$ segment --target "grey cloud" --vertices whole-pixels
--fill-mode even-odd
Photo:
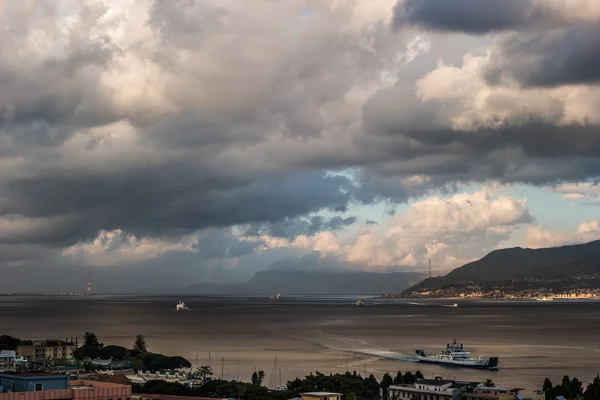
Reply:
[[[256,222],[275,222],[284,218],[303,215],[326,208],[336,211],[344,211],[353,197],[352,182],[341,176],[326,176],[322,173],[302,174],[291,174],[269,179],[257,177],[249,181],[209,179],[190,176],[176,170],[152,170],[120,176],[117,182],[111,178],[89,180],[87,175],[50,178],[43,175],[24,181],[13,181],[5,185],[3,195],[4,200],[0,207],[1,214],[16,214],[31,218],[53,217],[53,224],[40,226],[38,231],[28,231],[20,237],[17,231],[12,235],[7,235],[3,240],[42,242],[64,245],[91,238],[100,230],[109,230],[120,228],[137,235],[160,235],[171,230],[189,232],[213,226],[217,227]]]
[[[269,270],[288,271],[335,271],[348,270],[350,266],[349,263],[343,263],[338,260],[328,257],[323,257],[321,253],[317,252],[310,252],[310,253],[299,256],[283,258],[271,264],[268,268]]]
[[[1,22],[11,28],[0,55],[0,258],[12,265],[24,260],[34,272],[43,258],[63,276],[82,267],[75,262],[61,270],[60,248],[95,238],[100,230],[121,229],[138,237],[177,237],[206,229],[249,224],[248,234],[264,232],[285,237],[339,229],[356,222],[355,216],[312,217],[322,209],[343,214],[353,203],[400,202],[442,188],[452,191],[458,183],[489,180],[541,183],[598,176],[600,168],[597,126],[555,125],[564,109],[559,100],[550,109],[557,118],[541,121],[533,118],[493,129],[466,133],[453,130],[454,104],[423,101],[415,95],[415,81],[436,67],[438,57],[458,65],[466,51],[488,45],[490,38],[436,34],[423,36],[432,42],[430,53],[409,60],[402,54],[413,35],[391,32],[385,18],[355,29],[348,26],[361,18],[352,7],[361,2],[346,1],[334,8],[319,5],[306,25],[294,25],[305,4],[301,2],[237,2],[226,5],[215,2],[175,2],[135,3],[132,18],[105,21],[102,7],[86,7],[77,11],[81,22],[65,34],[51,5],[35,3],[28,8],[12,1],[10,10],[0,15]],[[479,34],[523,25],[529,1],[489,1],[485,8],[471,1],[408,0],[395,6],[395,24],[410,24],[440,31],[454,30]],[[226,273],[206,266],[229,258],[243,258],[248,268],[234,272],[243,277],[282,258],[297,256],[289,250],[273,250],[263,259],[254,254],[255,245],[220,233],[199,238],[196,254],[178,254],[145,264],[154,279],[167,279],[160,269],[171,263],[182,264],[181,277],[226,277]],[[593,81],[593,61],[584,57],[583,48],[594,49],[593,28],[574,36],[582,41],[569,48],[567,39],[555,36],[540,44],[547,67],[541,83]],[[517,62],[498,66],[495,75],[530,82],[538,65],[511,69]],[[510,61],[526,49],[527,40],[541,40],[529,31],[501,56]],[[401,184],[404,177],[426,174],[431,180],[413,187]],[[349,168],[362,171],[356,180],[324,173]],[[397,79],[395,86],[377,90],[384,69]],[[49,41],[37,47],[28,36],[39,27]],[[111,36],[110,29],[126,20],[125,38]],[[131,265],[119,277],[133,277],[143,265]]]
[[[385,178],[393,181],[398,176],[424,174],[432,177],[424,189],[439,188],[459,182],[481,182],[491,179],[507,182],[521,182],[537,184],[595,176],[600,173],[600,139],[597,134],[599,126],[574,124],[560,126],[533,116],[524,116],[519,120],[493,128],[482,127],[472,133],[453,129],[452,119],[456,111],[451,104],[443,102],[424,102],[411,91],[403,87],[395,87],[378,92],[365,106],[364,118],[365,130],[369,132],[368,143],[378,156],[378,161],[373,160],[369,167],[369,179],[379,181]],[[555,101],[552,111],[557,119],[561,117],[565,105]],[[390,197],[394,194],[389,192],[401,190],[398,185],[388,185],[389,189],[387,193]],[[402,104],[401,109],[392,105]]]
[[[511,35],[501,40],[492,55],[490,64],[485,72],[487,80],[494,85],[507,78],[515,80],[524,86],[556,86],[568,84],[575,84],[596,83],[600,82],[600,27],[595,24],[586,26],[565,28],[552,31],[538,31],[517,35]]]
[[[397,28],[407,25],[414,25],[428,29],[443,31],[452,31],[476,34],[485,34],[490,32],[515,29],[527,22],[533,10],[533,0],[488,0],[484,1],[476,0],[399,0],[394,8],[393,25]]]
[[[309,217],[287,218],[281,221],[264,224],[251,224],[246,231],[246,235],[268,235],[276,237],[294,238],[300,235],[313,235],[321,231],[326,231],[337,230],[349,225],[354,224],[357,220],[356,216],[343,217],[339,216],[335,216],[330,218],[326,218],[322,216],[313,216]]]

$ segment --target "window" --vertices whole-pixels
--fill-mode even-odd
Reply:
[[[34,387],[34,391],[42,391],[43,389],[43,383],[36,382]]]

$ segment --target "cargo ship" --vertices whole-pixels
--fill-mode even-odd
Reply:
[[[447,344],[446,349],[437,354],[427,354],[422,350],[416,350],[417,358],[419,362],[439,364],[446,366],[485,369],[491,370],[498,369],[498,357],[480,358],[472,358],[470,352],[465,350],[462,344],[457,344],[455,339],[452,344]]]

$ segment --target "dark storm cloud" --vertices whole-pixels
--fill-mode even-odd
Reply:
[[[486,72],[486,79],[493,84],[498,84],[502,79],[509,78],[515,80],[524,86],[556,86],[568,84],[575,84],[596,83],[600,82],[600,26],[596,25],[568,28],[552,31],[543,31],[509,36],[501,40],[495,52],[492,53],[492,60]]]
[[[320,216],[311,216],[313,217],[291,218],[286,218],[285,220],[272,223],[252,226],[245,233],[249,235],[268,235],[276,237],[294,238],[300,235],[313,235],[321,231],[334,231],[353,224],[357,221],[357,217],[353,216],[345,217],[338,216],[327,218]]]
[[[0,243],[42,243],[60,248],[94,238],[102,230],[121,229],[138,237],[183,234],[206,228],[253,223],[274,224],[323,210],[345,211],[350,203],[365,197],[347,177],[325,175],[323,168],[339,168],[341,162],[357,158],[339,150],[335,140],[329,147],[316,143],[314,150],[303,146],[308,136],[320,140],[326,127],[320,108],[331,105],[345,111],[337,104],[355,84],[381,65],[381,56],[364,47],[360,41],[332,30],[325,24],[305,30],[311,39],[296,52],[262,39],[274,37],[268,29],[287,32],[289,24],[277,22],[258,27],[239,25],[240,32],[232,32],[222,19],[231,12],[208,4],[162,3],[153,4],[141,29],[149,29],[152,40],[122,44],[108,34],[99,36],[95,32],[107,30],[105,10],[83,8],[80,24],[74,24],[59,57],[46,57],[34,52],[28,69],[15,74],[9,57],[0,59],[0,106],[7,110],[0,134],[11,147],[3,161],[12,167],[0,170],[0,215],[10,218],[0,233]],[[46,9],[35,16],[51,38],[65,34]],[[314,220],[307,228],[308,233],[352,223],[353,219]],[[373,45],[377,49],[393,52],[394,47],[383,43],[387,29],[382,25],[365,36],[376,35]],[[352,121],[341,111],[340,122],[333,125],[341,137]],[[27,48],[27,28],[11,43],[16,54],[19,47]],[[248,41],[231,43],[227,48],[212,45],[212,40],[227,40],[235,36]],[[136,81],[148,68],[159,71],[145,82]],[[349,11],[342,7],[330,16],[341,21]],[[140,61],[127,76],[113,83],[134,61]],[[248,58],[248,53],[257,53],[279,51],[271,56]],[[256,49],[239,53],[236,46],[260,46]],[[218,66],[201,73],[209,58]],[[193,57],[182,63],[178,50]],[[29,16],[28,10],[17,8],[23,19]],[[21,28],[17,20],[11,20],[15,30]],[[281,66],[272,61],[288,57]],[[108,20],[118,26],[124,19]]]
[[[563,180],[572,180],[579,176],[597,176],[600,172],[600,144],[599,127],[593,120],[589,125],[575,124],[559,125],[535,115],[525,115],[494,128],[483,126],[471,133],[452,128],[452,119],[456,109],[443,102],[423,102],[404,88],[395,88],[381,91],[365,105],[365,129],[373,134],[369,138],[371,145],[379,149],[380,162],[371,163],[371,172],[367,181],[382,182],[384,175],[393,180],[398,176],[426,174],[432,179],[425,184],[425,188],[440,188],[462,181],[482,181],[494,179],[504,182],[521,182],[539,184]],[[552,101],[548,107],[557,121],[564,112],[564,104]],[[386,187],[391,191],[400,190],[398,185],[384,185],[380,183],[373,187]],[[391,197],[395,193],[376,191],[372,188],[367,193],[384,193]],[[488,101],[492,110],[496,105],[492,96]],[[403,103],[400,111],[389,105]],[[496,100],[501,104],[507,100],[500,98]]]
[[[160,235],[174,231],[189,233],[202,228],[226,226],[256,222],[274,222],[320,210],[344,211],[353,197],[353,183],[341,176],[326,176],[322,173],[302,174],[288,174],[270,179],[258,177],[250,181],[209,179],[187,175],[175,169],[146,171],[137,175],[122,176],[90,179],[88,175],[67,177],[50,177],[42,175],[36,178],[23,181],[12,181],[4,187],[3,200],[0,209],[1,214],[16,214],[29,218],[49,218],[48,222],[36,225],[39,229],[15,232],[0,239],[9,242],[41,242],[65,245],[93,238],[99,230],[109,230],[120,228],[137,235]],[[339,221],[316,224],[324,228],[333,223],[353,222],[353,220]],[[313,224],[312,231],[318,227]]]
[[[400,0],[394,8],[393,25],[397,28],[413,25],[433,30],[462,32],[474,34],[484,34],[495,31],[507,30],[517,28],[524,24],[528,19],[533,9],[533,2],[528,0]]]
[[[168,278],[164,265],[182,264],[181,276],[203,277],[231,267],[225,262],[240,257],[248,268],[235,270],[243,277],[282,258],[297,258],[290,249],[270,249],[264,260],[254,253],[264,243],[245,241],[219,229],[249,224],[248,235],[266,234],[287,237],[341,229],[357,222],[354,216],[314,216],[322,210],[340,214],[354,204],[388,201],[390,206],[439,189],[455,190],[461,182],[501,181],[542,183],[600,175],[600,150],[597,126],[559,122],[566,111],[562,99],[550,99],[543,118],[531,112],[468,132],[454,127],[454,121],[481,112],[451,98],[431,101],[418,97],[415,82],[436,68],[438,58],[459,66],[473,47],[483,54],[491,39],[476,35],[531,26],[531,2],[522,0],[455,1],[411,0],[396,4],[394,26],[418,26],[439,33],[420,37],[388,29],[389,14],[372,19],[353,7],[368,3],[345,1],[335,8],[316,2],[313,18],[298,20],[305,2],[258,2],[135,2],[130,10],[113,18],[102,6],[75,2],[71,11],[48,4],[9,1],[0,15],[0,23],[5,29],[0,56],[0,263],[13,265],[23,261],[33,271],[48,259],[48,269],[40,277],[49,278],[53,267],[64,276],[88,266],[84,247],[102,231],[123,230],[123,238],[112,245],[128,246],[127,237],[173,240],[202,232],[193,250],[169,251],[156,259],[115,262],[124,272],[103,272],[107,283],[113,277],[132,279],[143,268],[149,268],[144,283]],[[500,85],[509,77],[529,86],[594,82],[597,78],[596,60],[586,55],[598,53],[597,28],[562,27],[544,39],[542,29],[499,40],[499,53],[487,75]],[[496,122],[509,112],[512,100],[491,96],[483,102]],[[71,259],[59,252],[79,242],[83,250]],[[348,169],[362,171],[356,179],[324,172]],[[464,39],[438,32],[456,31],[476,34]],[[394,77],[397,83],[381,82],[382,72]],[[410,48],[416,38],[423,42],[423,48]],[[120,255],[114,248],[106,248],[118,260]],[[300,263],[317,262],[309,257]]]

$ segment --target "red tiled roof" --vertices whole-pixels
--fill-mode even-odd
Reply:
[[[119,384],[126,385],[130,385],[131,383],[129,379],[123,374],[105,375],[107,374],[97,374],[95,377],[98,381]]]

